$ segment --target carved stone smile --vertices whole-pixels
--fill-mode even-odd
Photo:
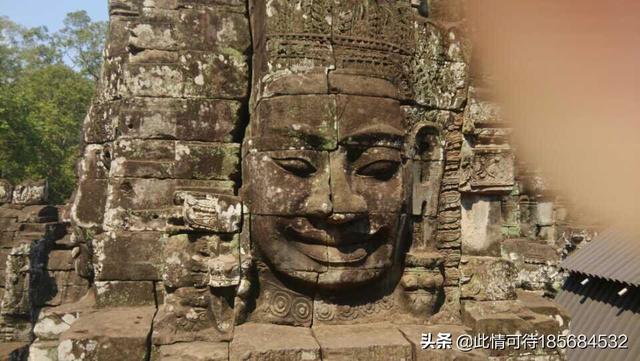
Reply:
[[[331,265],[343,265],[359,263],[367,257],[369,253],[365,248],[365,244],[342,247],[339,248],[328,246],[298,242],[294,242],[294,247],[308,257],[320,263]]]
[[[380,246],[380,238],[375,236],[379,233],[380,229],[374,230],[369,230],[368,227],[359,226],[353,224],[347,225],[329,226],[328,230],[316,228],[308,219],[298,218],[291,223],[285,226],[285,234],[294,247],[308,257],[320,263],[334,265],[342,265],[359,263]]]

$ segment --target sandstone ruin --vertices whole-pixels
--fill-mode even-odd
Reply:
[[[499,360],[563,360],[563,350],[421,350],[422,332],[560,334],[569,327],[566,313],[547,298],[564,280],[557,267],[565,245],[557,241],[570,234],[568,206],[545,184],[539,174],[522,163],[509,142],[510,129],[492,100],[489,77],[475,69],[461,1],[273,0],[110,0],[110,26],[101,83],[83,129],[84,153],[78,167],[80,184],[69,206],[46,206],[45,186],[0,184],[1,338],[29,360],[199,360]]]

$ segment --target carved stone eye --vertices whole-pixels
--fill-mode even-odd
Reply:
[[[318,170],[308,161],[304,159],[291,157],[292,158],[273,158],[274,162],[283,169],[297,176],[302,177],[307,177],[311,175]]]
[[[387,180],[394,176],[397,171],[399,167],[399,163],[397,161],[387,160],[378,160],[362,167],[357,170],[357,174],[362,176],[371,177],[381,180]]]

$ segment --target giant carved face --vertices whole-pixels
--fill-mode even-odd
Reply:
[[[251,237],[259,258],[277,273],[297,281],[323,289],[337,289],[365,284],[382,276],[392,265],[400,237],[405,201],[405,180],[402,153],[404,132],[400,102],[389,98],[348,94],[299,95],[294,94],[264,98],[258,103],[245,145],[243,172],[245,179],[245,199],[251,210]]]

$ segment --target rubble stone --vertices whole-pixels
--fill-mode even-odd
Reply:
[[[480,301],[495,300],[507,300],[516,298],[515,285],[516,272],[512,262],[496,257],[480,257],[466,256],[462,258],[460,267],[461,277],[461,298],[466,299],[472,299]]]

